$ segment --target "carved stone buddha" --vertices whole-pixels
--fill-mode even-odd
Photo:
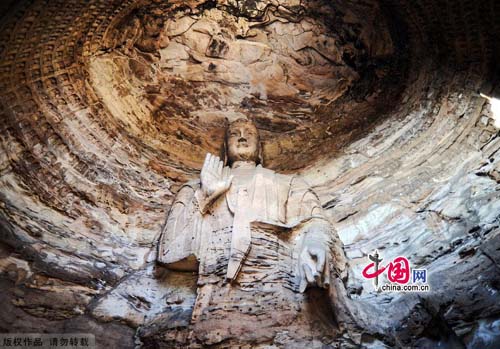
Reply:
[[[238,119],[230,124],[226,132],[224,152],[221,158],[207,153],[199,180],[186,183],[179,191],[168,215],[160,241],[158,261],[171,270],[198,272],[198,289],[189,332],[176,344],[191,347],[210,345],[217,347],[229,347],[251,343],[254,348],[261,346],[289,347],[315,344],[328,343],[337,331],[334,314],[326,291],[332,279],[337,279],[341,272],[336,266],[337,260],[343,256],[338,238],[327,218],[317,197],[307,184],[297,176],[279,174],[262,166],[262,154],[258,130],[250,120]]]

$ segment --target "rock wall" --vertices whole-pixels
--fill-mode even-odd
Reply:
[[[499,347],[500,236],[500,143],[489,102],[477,92],[498,97],[499,22],[500,4],[494,1],[279,1],[24,1],[13,3],[1,18],[0,47],[0,223],[1,297],[7,311],[0,313],[1,332],[93,332],[100,346],[133,347],[166,328],[183,327],[189,320],[196,290],[194,276],[163,271],[154,265],[158,236],[172,198],[182,183],[197,176],[206,152],[219,152],[224,124],[241,115],[253,117],[263,134],[265,165],[281,172],[299,172],[314,187],[344,243],[351,269],[346,283],[355,319],[345,330],[352,347]],[[360,276],[368,256],[377,248],[387,260],[400,254],[408,257],[413,266],[429,269],[430,294],[379,294]]]

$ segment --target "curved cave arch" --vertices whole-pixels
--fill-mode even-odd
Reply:
[[[472,348],[498,344],[499,292],[499,140],[490,103],[478,93],[499,98],[498,76],[500,3],[493,1],[298,1],[74,1],[12,1],[1,18],[0,60],[1,152],[0,162],[1,232],[0,254],[2,299],[9,310],[2,315],[1,331],[48,330],[120,334],[125,346],[133,346],[135,329],[141,328],[135,338],[150,339],[158,325],[173,319],[155,319],[167,306],[176,307],[181,320],[194,298],[193,280],[170,272],[162,283],[152,275],[156,241],[167,210],[180,184],[197,176],[205,151],[217,152],[225,119],[245,114],[256,121],[264,135],[265,155],[270,167],[283,172],[299,172],[315,189],[343,241],[351,269],[346,285],[352,299],[360,303],[358,317],[364,327],[352,342],[363,345],[430,347],[440,342],[451,347],[463,346]],[[428,269],[432,291],[430,295],[374,294],[360,275],[367,255],[377,248],[387,256],[406,255],[414,266]],[[115,338],[103,336],[97,340],[116,346]]]

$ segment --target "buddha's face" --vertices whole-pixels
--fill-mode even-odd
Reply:
[[[259,136],[257,128],[251,122],[244,122],[240,123],[237,123],[230,125],[227,133],[227,152],[229,164],[233,164],[236,161],[249,161],[258,162],[259,156]]]

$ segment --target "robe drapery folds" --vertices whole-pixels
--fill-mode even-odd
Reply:
[[[229,190],[212,203],[206,212],[202,212],[196,193],[200,189],[200,181],[191,181],[181,187],[170,210],[160,238],[158,261],[173,270],[188,271],[197,271],[203,278],[203,283],[218,280],[222,274],[231,279],[235,279],[246,254],[251,247],[250,238],[252,224],[256,222],[278,226],[285,230],[297,233],[296,244],[300,245],[304,240],[315,240],[330,247],[336,235],[330,223],[325,217],[320,203],[316,195],[303,180],[295,176],[279,174],[260,165],[245,173],[232,170],[234,176],[232,184]]]

